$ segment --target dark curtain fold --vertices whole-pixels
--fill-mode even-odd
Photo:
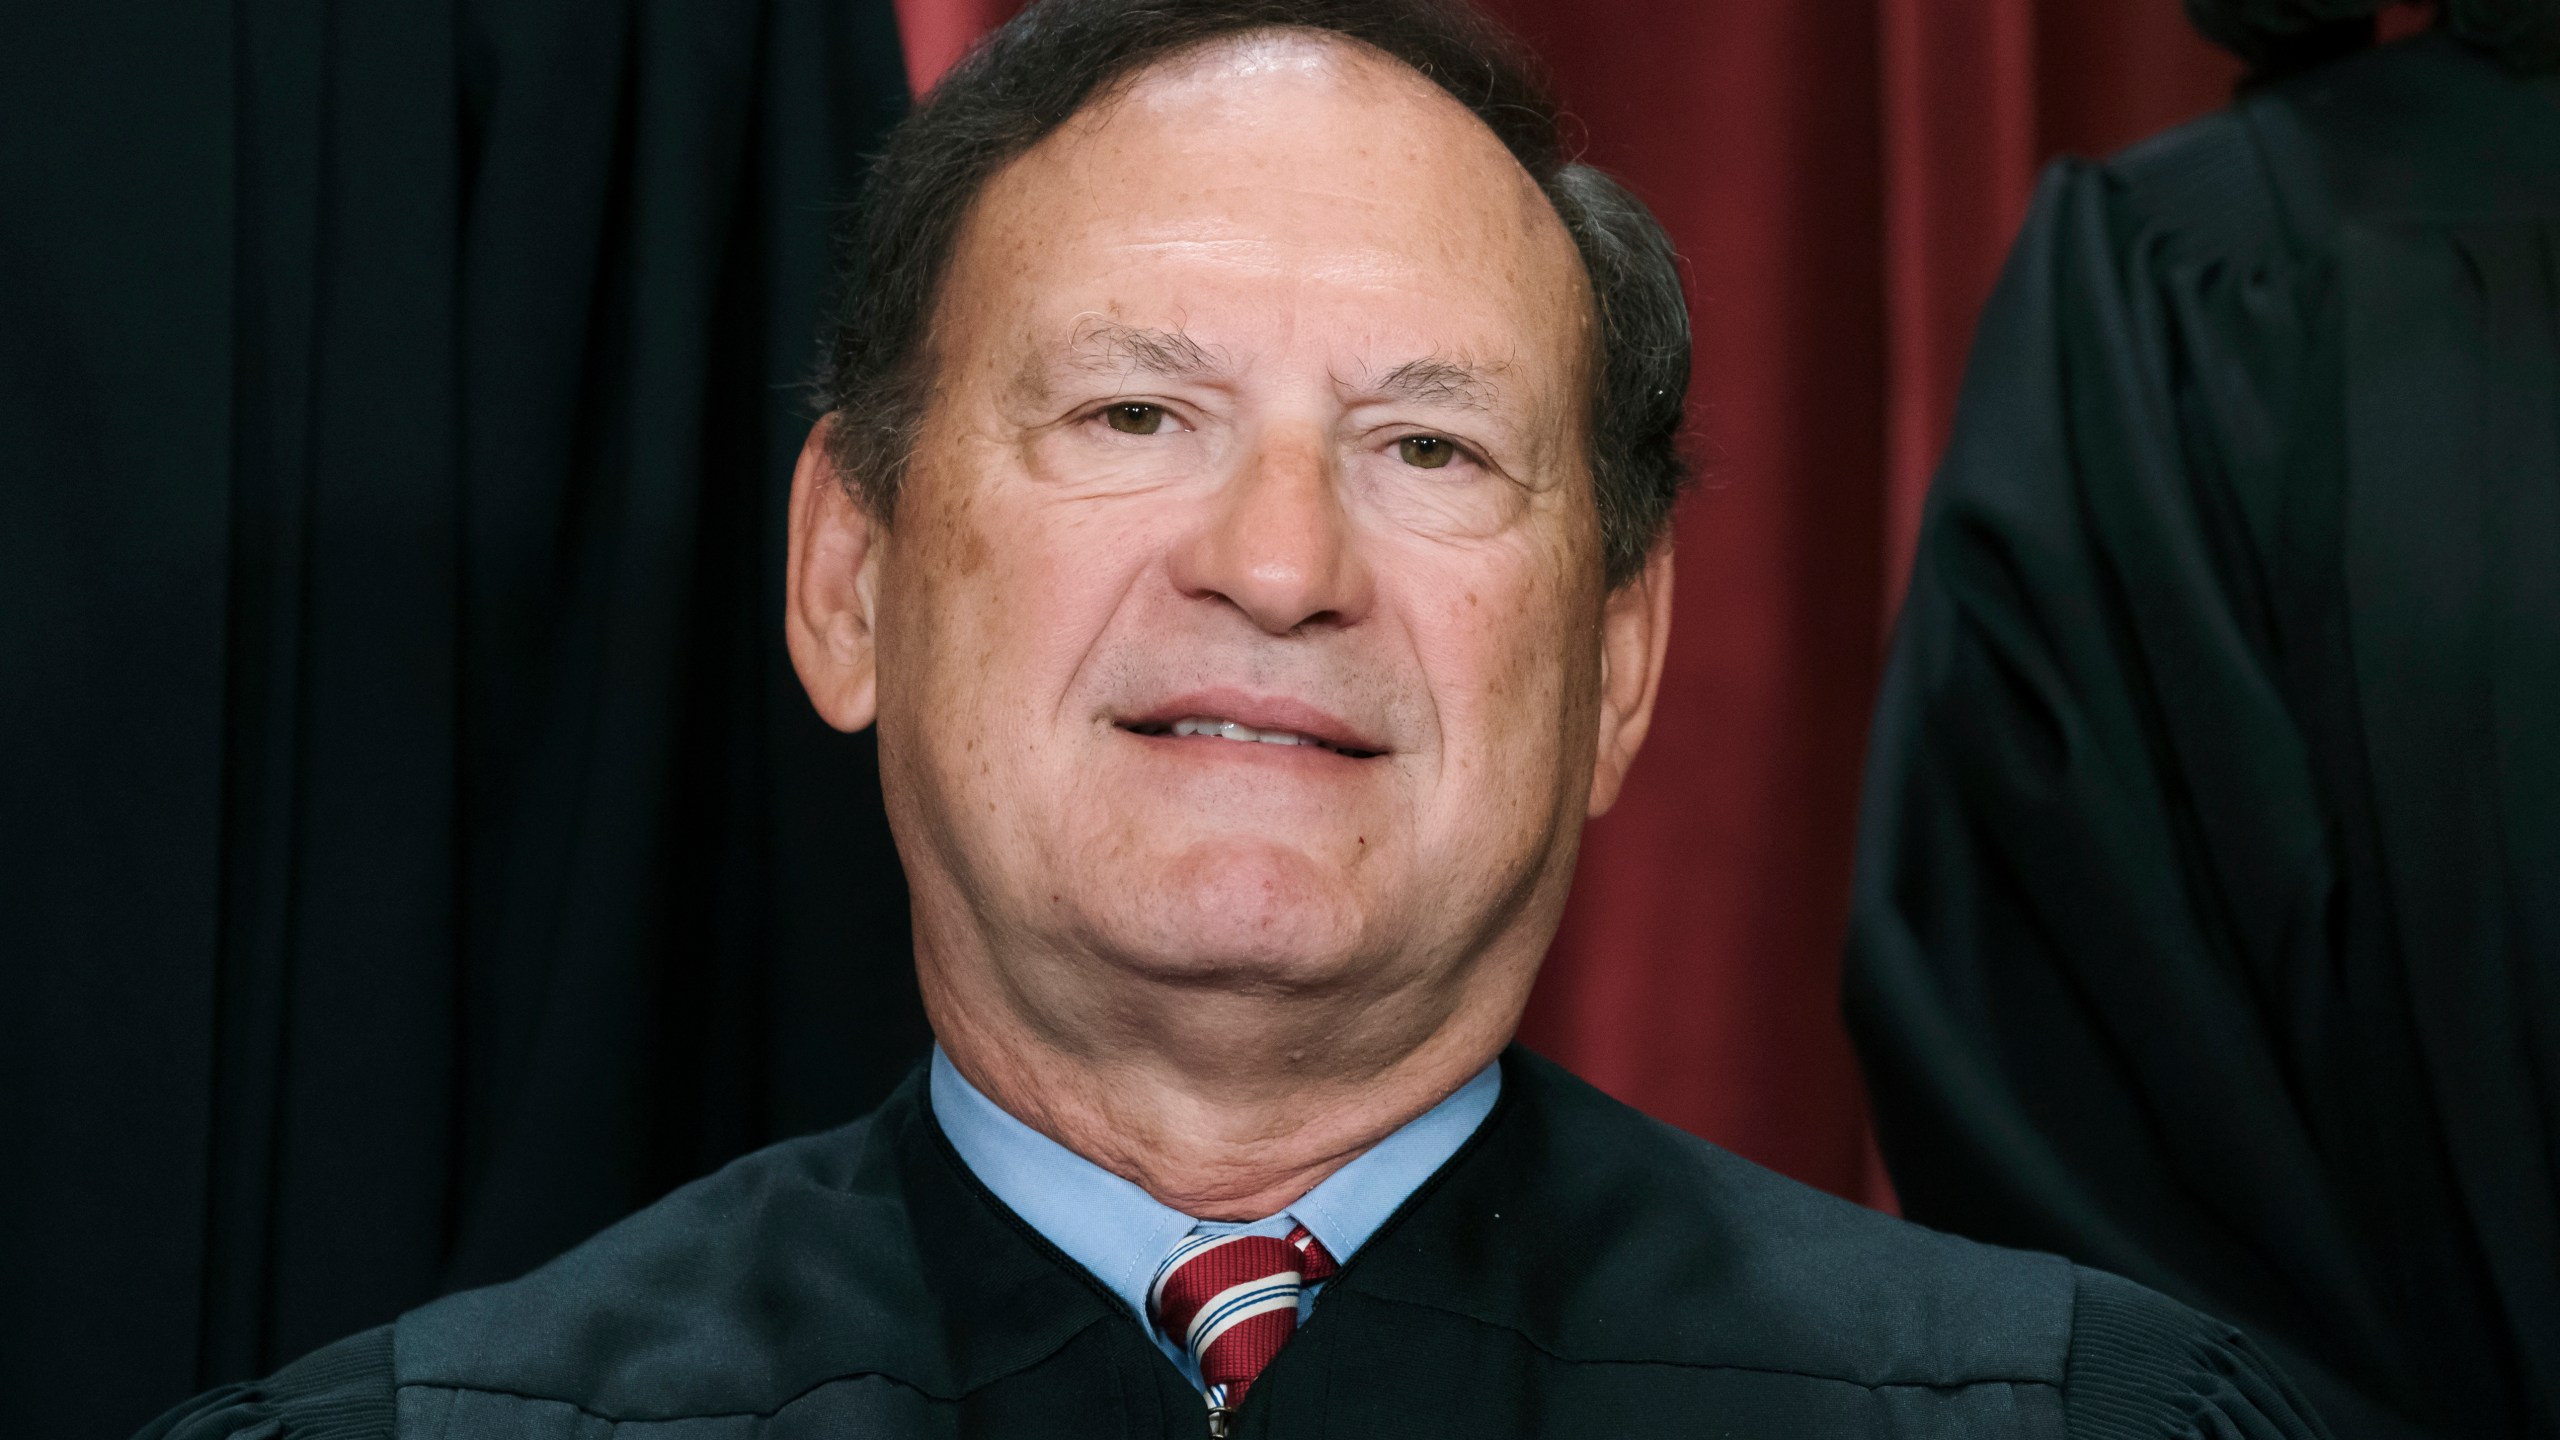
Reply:
[[[729,1155],[866,1109],[921,1052],[902,893],[867,741],[834,736],[809,713],[779,647],[781,525],[834,212],[906,91],[889,3],[666,0],[236,0],[230,7],[115,1],[17,9],[0,33],[0,768],[0,1432],[114,1436],[201,1384],[256,1372],[446,1289],[512,1275]]]

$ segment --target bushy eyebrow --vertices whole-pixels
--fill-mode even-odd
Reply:
[[[1367,388],[1376,398],[1401,399],[1423,404],[1479,411],[1494,410],[1501,388],[1495,378],[1501,367],[1476,365],[1437,357],[1427,357],[1408,361],[1387,372]]]
[[[1170,380],[1195,380],[1225,376],[1232,369],[1227,359],[1178,329],[1135,327],[1089,315],[1080,321],[1064,346],[1032,355],[1018,381],[1024,393],[1045,398],[1051,391],[1053,377],[1063,373],[1104,374],[1122,377],[1142,373]],[[1438,407],[1479,411],[1496,411],[1504,390],[1496,377],[1505,367],[1432,356],[1407,360],[1355,388],[1371,400],[1401,400]]]
[[[1223,373],[1226,364],[1209,349],[1179,330],[1132,327],[1090,316],[1079,323],[1064,346],[1032,356],[1019,380],[1025,393],[1047,396],[1053,374],[1070,373],[1126,375],[1144,373],[1168,379],[1191,379]]]

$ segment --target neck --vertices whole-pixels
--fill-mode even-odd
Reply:
[[[1087,1023],[1048,1026],[1023,1013],[984,967],[937,964],[930,945],[920,945],[919,975],[936,1038],[962,1075],[1008,1113],[1177,1210],[1202,1219],[1256,1220],[1282,1211],[1343,1166],[1454,1092],[1500,1052],[1516,1026],[1536,961],[1477,971],[1455,997],[1352,997],[1350,1005],[1321,998],[1166,987],[1161,992],[1114,996],[1098,1007],[1119,1021],[1099,1030]],[[1120,1036],[1119,1043],[1075,1043],[1067,1036]]]

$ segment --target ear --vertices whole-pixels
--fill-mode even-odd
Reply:
[[[876,716],[875,571],[883,535],[866,508],[854,498],[827,450],[832,416],[821,418],[805,442],[796,464],[790,501],[786,570],[786,640],[794,667],[821,718],[848,734],[870,725]]]
[[[1597,751],[1586,814],[1595,818],[1612,808],[1648,730],[1664,666],[1670,628],[1674,570],[1670,536],[1666,533],[1655,545],[1638,575],[1612,592],[1604,602],[1601,704]]]

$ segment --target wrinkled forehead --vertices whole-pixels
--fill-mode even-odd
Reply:
[[[1364,292],[1401,301],[1378,309],[1410,330],[1418,299],[1438,336],[1365,336],[1390,350],[1399,343],[1552,374],[1570,386],[1584,373],[1593,329],[1589,286],[1570,236],[1537,185],[1488,127],[1445,91],[1401,63],[1349,40],[1302,31],[1259,32],[1187,50],[1111,88],[992,179],[965,227],[953,277],[956,288],[1001,294],[1027,328],[1062,340],[1092,314],[1139,325],[1183,325],[1182,296],[1202,286],[1257,287],[1277,304],[1305,299],[1329,305],[1332,322],[1357,321]]]

